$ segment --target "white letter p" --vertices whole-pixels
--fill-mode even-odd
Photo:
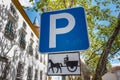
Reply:
[[[50,15],[50,33],[49,44],[49,48],[56,48],[56,34],[62,34],[70,32],[74,27],[75,25],[75,20],[73,16],[71,14],[67,13],[59,13],[61,14],[56,14]],[[62,19],[60,18],[64,18],[68,20],[68,25],[66,26],[61,27],[63,28],[56,28],[56,19]]]

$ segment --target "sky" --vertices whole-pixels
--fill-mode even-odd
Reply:
[[[30,3],[29,0],[19,0],[19,1],[23,6],[28,7],[32,7],[33,5],[32,4],[36,1],[34,0],[33,1],[33,3]]]
[[[31,21],[33,24],[33,22],[36,16],[39,22],[40,25],[40,13],[38,11],[38,13],[34,11],[30,11],[25,9],[26,14],[27,14]]]
[[[24,8],[25,11],[32,23],[33,23],[36,16],[39,22],[40,25],[40,12],[37,12],[29,10],[28,8],[32,8],[33,7],[33,3],[39,0],[33,0],[33,2],[29,2],[29,0],[19,0],[19,2],[20,2],[22,6],[26,7],[26,9]]]

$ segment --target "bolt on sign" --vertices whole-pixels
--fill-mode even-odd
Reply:
[[[80,53],[78,52],[71,52],[67,53],[55,53],[57,54],[53,53],[54,54],[50,53],[52,54],[48,54],[48,72],[47,70],[49,76],[50,75],[75,75],[80,74]]]

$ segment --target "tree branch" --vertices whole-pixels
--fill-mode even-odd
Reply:
[[[74,0],[70,0],[69,3],[68,9],[69,8],[71,8],[73,6]]]
[[[64,6],[66,8],[67,8],[66,3],[66,2],[67,1],[63,0]]]
[[[120,48],[118,48],[114,53],[110,53],[113,55],[117,53],[119,50],[120,52]]]
[[[88,60],[86,60],[87,62],[94,58],[96,55],[97,54],[93,54],[98,51],[106,45],[104,43],[102,46],[97,49],[98,50],[93,51]]]
[[[113,33],[107,42],[104,49],[100,58],[96,69],[96,73],[93,80],[97,80],[101,79],[101,78],[104,74],[106,69],[107,59],[107,58],[109,54],[113,43],[115,39],[119,33],[120,29],[120,14],[119,12],[118,21],[116,28],[115,28]]]

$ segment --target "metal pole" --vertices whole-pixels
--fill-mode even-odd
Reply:
[[[62,76],[62,80],[66,80],[66,76],[64,76],[66,75]]]

